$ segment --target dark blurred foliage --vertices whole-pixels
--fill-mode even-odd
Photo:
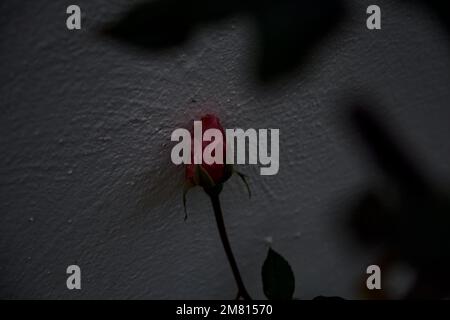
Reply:
[[[191,37],[197,27],[239,14],[245,14],[253,18],[259,32],[259,49],[255,52],[259,80],[271,81],[305,63],[313,50],[345,17],[345,8],[342,0],[230,0],[226,1],[210,0],[151,0],[140,3],[127,12],[119,21],[111,23],[103,30],[106,34],[129,44],[152,50],[156,50],[181,45]],[[450,9],[450,0],[401,0],[409,3],[425,5],[437,14],[448,29],[450,25],[449,13]]]
[[[406,263],[414,269],[417,275],[415,283],[406,298],[445,298],[450,292],[450,224],[450,194],[431,183],[421,172],[421,168],[411,160],[406,151],[387,127],[383,125],[379,119],[367,109],[356,106],[352,111],[352,122],[362,137],[375,161],[381,169],[385,176],[385,185],[378,190],[374,189],[367,192],[352,210],[351,225],[360,240],[368,246],[382,247],[385,255],[382,267],[383,271],[396,262]]]
[[[229,0],[225,1],[213,0],[157,0],[140,4],[131,9],[121,20],[106,27],[105,33],[130,44],[153,50],[179,45],[185,42],[199,26],[238,14],[246,14],[254,18],[259,34],[259,50],[255,53],[258,63],[257,68],[259,78],[264,81],[269,81],[290,70],[304,62],[318,42],[334,29],[344,15],[344,9],[340,0]]]
[[[424,5],[431,9],[440,19],[441,21],[447,29],[448,32],[450,28],[450,1],[446,0],[402,0],[408,3],[412,3],[417,4]]]

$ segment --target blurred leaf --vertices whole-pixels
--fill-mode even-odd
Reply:
[[[448,192],[433,181],[422,167],[413,149],[400,141],[392,126],[387,126],[386,119],[374,113],[372,108],[362,107],[366,102],[352,109],[352,123],[362,136],[372,155],[384,174],[385,180],[381,187],[371,188],[363,194],[361,199],[351,210],[350,226],[359,239],[366,244],[383,251],[383,255],[390,258],[382,264],[384,272],[399,262],[406,264],[414,270],[417,276],[413,284],[405,297],[409,299],[441,299],[449,296],[450,280],[448,271],[450,267],[450,236],[448,231],[450,227],[450,197]]]
[[[433,11],[443,24],[443,26],[447,28],[447,31],[450,31],[450,2],[447,0],[403,0],[408,2],[409,3],[417,3],[426,6]]]
[[[292,300],[293,295],[295,288],[295,278],[289,263],[279,254],[270,247],[268,254],[262,268],[263,289],[267,298],[271,300]]]
[[[256,68],[259,79],[263,81],[271,81],[305,63],[315,47],[333,31],[344,17],[345,9],[342,0],[266,0],[262,1],[252,0],[229,0],[225,1],[209,0],[147,0],[133,6],[118,20],[105,26],[103,33],[125,43],[143,48],[155,50],[178,46],[184,44],[200,28],[207,24],[220,21],[231,16],[244,15],[251,17],[256,25],[258,44],[255,54]]]
[[[263,81],[268,81],[276,79],[282,75],[293,71],[299,66],[306,66],[316,47],[336,28],[345,15],[344,6],[340,0],[309,0],[305,1],[289,0],[278,0],[261,2],[255,12],[256,20],[259,32],[260,48],[258,55],[258,76]]]

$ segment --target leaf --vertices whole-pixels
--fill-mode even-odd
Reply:
[[[186,203],[186,199],[188,191],[194,187],[193,183],[187,182],[184,187],[183,192],[183,204],[185,216],[184,219],[186,221],[188,216],[187,213]]]
[[[279,254],[271,248],[269,248],[268,254],[262,268],[262,276],[264,293],[269,300],[292,300],[295,288],[295,278],[289,263]]]
[[[306,66],[313,55],[315,50],[339,24],[345,15],[345,9],[342,0],[274,0],[270,1],[259,1],[255,15],[260,36],[260,49],[258,61],[258,71],[260,79],[264,82],[274,80],[284,74],[296,69],[301,65]]]
[[[213,188],[216,184],[214,181],[205,169],[200,165],[195,165],[194,178],[195,183],[203,187],[204,188]]]
[[[247,180],[247,176],[237,171],[235,171],[236,173],[241,179],[244,183],[247,189],[247,191],[250,199],[251,197],[251,191]]]
[[[154,0],[141,2],[137,4],[124,14],[124,16],[117,22],[111,23],[104,28],[104,33],[123,42],[143,48],[152,49],[159,49],[181,45],[187,41],[198,26],[210,21],[220,20],[242,10],[242,0],[215,1],[209,0]]]
[[[313,49],[335,29],[344,16],[345,10],[342,0],[267,0],[263,1],[251,0],[228,0],[224,1],[210,0],[143,0],[143,3],[139,3],[127,11],[121,19],[105,26],[103,33],[118,40],[144,49],[157,50],[183,45],[202,27],[210,23],[217,22],[230,17],[243,14],[250,16],[256,25],[256,33],[259,39],[259,49],[254,55],[258,61],[257,69],[261,80],[266,81],[274,80],[283,74],[292,70],[298,65],[305,64]],[[445,0],[426,0],[435,2]]]

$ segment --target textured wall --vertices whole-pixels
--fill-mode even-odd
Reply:
[[[95,29],[127,9],[131,1],[77,1],[84,13],[82,31],[70,32],[65,27],[67,1],[37,1],[20,4],[16,1],[3,0],[0,6],[0,104],[0,298],[232,298],[235,294],[235,285],[217,233],[214,218],[206,196],[199,190],[192,192],[188,198],[189,219],[184,223],[181,199],[183,170],[170,163],[170,133],[207,111],[218,114],[225,127],[280,128],[280,172],[276,177],[260,176],[256,167],[244,167],[240,170],[250,175],[254,198],[248,199],[240,182],[234,177],[225,188],[222,198],[230,239],[246,283],[252,295],[263,299],[260,271],[267,249],[266,237],[273,237],[273,247],[289,260],[296,275],[296,297],[308,299],[320,294],[357,297],[356,285],[374,255],[355,246],[342,227],[346,207],[360,190],[370,185],[379,173],[345,126],[347,97],[349,93],[367,92],[377,98],[386,109],[382,113],[415,149],[417,159],[424,162],[430,175],[443,182],[450,174],[449,50],[448,36],[429,12],[393,1],[377,1],[383,12],[383,30],[374,32],[365,28],[367,1],[348,1],[351,16],[319,48],[302,72],[264,89],[254,82],[251,71],[255,34],[252,24],[243,17],[236,17],[200,30],[186,46],[160,53],[150,53],[128,48],[96,35]],[[65,286],[66,266],[77,263],[82,268],[82,291],[68,291]]]

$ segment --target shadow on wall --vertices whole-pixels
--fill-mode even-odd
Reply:
[[[411,2],[419,5],[423,5],[429,8],[434,13],[435,13],[443,24],[447,31],[447,32],[450,31],[450,2],[446,0],[402,0],[407,3],[411,3]]]
[[[259,35],[259,50],[255,53],[257,64],[258,78],[264,82],[272,80],[292,69],[304,62],[311,51],[342,19],[344,15],[344,9],[340,0],[309,0],[305,1],[291,0],[269,0],[265,1],[251,0],[232,0],[222,1],[200,0],[158,0],[144,2],[131,9],[121,20],[106,27],[103,31],[106,34],[129,44],[152,50],[156,50],[180,45],[187,41],[197,27],[238,14],[245,14],[254,19]]]
[[[259,38],[259,47],[254,56],[257,63],[257,78],[263,82],[270,82],[302,65],[308,60],[308,56],[331,31],[336,28],[346,15],[345,7],[342,0],[232,0],[224,1],[202,0],[156,0],[143,2],[137,5],[125,14],[122,19],[107,26],[103,29],[103,33],[128,44],[151,50],[156,50],[181,45],[189,39],[198,27],[238,14],[245,14],[253,19],[257,27]],[[445,0],[414,0],[409,2],[427,6],[439,17],[448,31],[450,26],[449,22],[450,2]]]
[[[369,188],[361,197],[360,201],[352,206],[350,213],[349,226],[360,242],[368,247],[377,248],[381,247],[384,253],[380,259],[379,264],[385,276],[398,263],[406,264],[413,268],[416,274],[416,278],[412,287],[406,295],[406,299],[440,299],[448,297],[450,293],[450,277],[448,271],[450,267],[450,235],[448,231],[450,226],[450,193],[436,186],[423,175],[420,167],[412,161],[407,152],[397,140],[387,127],[382,124],[374,114],[370,113],[369,109],[360,107],[365,104],[359,104],[351,110],[351,123],[363,139],[376,163],[384,174],[385,180],[379,188]]]

